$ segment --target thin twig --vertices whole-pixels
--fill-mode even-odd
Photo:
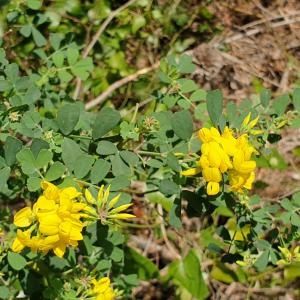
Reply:
[[[217,48],[218,47],[222,44],[228,44],[236,41],[245,37],[249,37],[255,35],[264,31],[264,28],[262,27],[258,27],[260,28],[255,28],[247,31],[244,33],[239,33],[232,36],[226,38],[222,41],[217,43],[214,45],[213,46]],[[288,25],[295,23],[300,22],[300,17],[295,17],[297,18],[285,19],[286,20],[271,23],[270,26],[272,28],[276,28],[281,26]]]
[[[123,5],[118,8],[110,13],[110,14],[107,18],[102,24],[93,37],[91,41],[84,50],[82,56],[84,58],[86,58],[92,49],[99,39],[101,35],[105,30],[110,23],[120,12],[124,10],[138,0],[130,0]],[[77,99],[79,95],[81,88],[81,79],[77,77],[76,81],[76,85],[73,97],[75,99]]]
[[[264,77],[261,75],[257,73],[250,70],[249,69],[245,64],[245,63],[236,57],[231,55],[228,53],[220,51],[220,55],[221,55],[226,59],[234,63],[238,64],[240,68],[244,71],[253,75],[264,80],[269,83],[279,88],[280,86],[280,84],[274,81]]]
[[[167,236],[166,228],[165,227],[163,217],[163,210],[161,205],[159,203],[158,206],[157,206],[160,219],[161,222],[160,227],[166,246],[169,250],[174,256],[176,259],[180,259],[181,257],[179,253],[178,253],[170,242]]]
[[[260,25],[270,21],[273,21],[279,19],[287,19],[295,16],[300,15],[300,11],[294,11],[290,13],[285,15],[283,14],[278,15],[271,17],[269,17],[262,19],[257,20],[246,24],[240,27],[238,27],[238,29],[244,31],[249,28],[254,27],[255,27],[258,25]]]
[[[109,86],[107,90],[106,90],[98,96],[85,104],[85,109],[88,110],[100,104],[105,101],[107,97],[108,97],[116,90],[127,83],[135,80],[140,76],[148,73],[153,70],[158,68],[160,64],[159,60],[158,62],[157,62],[153,65],[149,67],[139,70],[135,73],[130,75],[115,82],[111,85]]]

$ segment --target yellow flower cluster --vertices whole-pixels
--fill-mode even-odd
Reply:
[[[78,245],[78,241],[83,239],[82,232],[85,225],[81,219],[84,214],[83,212],[87,205],[79,200],[81,195],[74,187],[70,187],[61,189],[49,182],[43,181],[42,184],[43,193],[32,207],[26,207],[17,212],[14,217],[14,224],[20,228],[28,228],[25,230],[17,229],[17,236],[12,245],[12,250],[16,252],[22,251],[24,247],[29,247],[33,251],[39,251],[46,253],[51,250],[58,256],[61,257],[64,255],[67,246],[72,246],[74,247]]]
[[[290,250],[284,247],[278,247],[281,253],[282,259],[278,260],[277,263],[279,265],[287,265],[293,262],[300,262],[300,246],[296,246],[294,249]]]
[[[84,194],[86,200],[89,205],[88,211],[91,216],[100,220],[104,224],[108,224],[115,220],[123,220],[133,218],[136,216],[128,213],[124,213],[124,210],[128,209],[132,204],[132,203],[121,205],[115,208],[114,209],[115,205],[119,202],[121,194],[119,194],[108,201],[108,199],[110,192],[110,187],[104,190],[104,185],[102,185],[99,190],[96,198],[93,197],[90,191],[86,189]]]
[[[109,202],[110,188],[105,189],[103,184],[100,188],[96,200],[92,195],[88,189],[85,190],[84,195],[73,187],[69,187],[61,189],[51,183],[43,180],[41,185],[43,193],[32,207],[26,207],[17,212],[14,217],[14,224],[18,227],[17,236],[13,243],[12,248],[13,252],[19,252],[28,246],[33,251],[40,251],[46,254],[51,250],[59,257],[63,256],[68,246],[76,247],[79,241],[83,239],[82,232],[83,228],[89,224],[89,221],[96,222],[99,220],[105,224],[111,224],[120,220],[127,220],[136,216],[123,212],[133,204],[131,203],[114,207],[120,200],[120,194],[113,198]]]
[[[110,285],[110,280],[108,277],[104,277],[97,281],[96,279],[92,279],[92,283],[94,286],[92,290],[93,295],[97,296],[96,297],[96,300],[111,300],[115,299],[116,295]]]
[[[202,128],[199,132],[199,138],[202,142],[201,151],[202,155],[197,163],[197,167],[182,172],[182,175],[187,176],[195,175],[201,172],[204,179],[207,183],[207,195],[215,195],[219,193],[220,189],[220,182],[223,181],[223,174],[228,174],[229,184],[232,191],[239,192],[243,192],[244,188],[250,190],[255,177],[254,171],[256,167],[255,161],[251,160],[252,153],[257,153],[254,147],[249,144],[248,137],[246,133],[236,138],[233,134],[233,131],[226,126],[222,135],[216,128],[212,127],[213,128]]]

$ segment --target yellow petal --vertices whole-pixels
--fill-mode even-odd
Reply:
[[[85,199],[86,199],[88,203],[93,204],[97,203],[96,202],[96,201],[88,189],[86,189],[85,192]]]
[[[108,205],[108,209],[109,209],[115,206],[115,204],[119,201],[121,194],[119,194],[112,199],[110,201]]]
[[[104,189],[104,185],[102,185],[99,190],[97,197],[98,205],[101,206],[103,199]]]
[[[200,129],[198,134],[199,138],[203,143],[207,143],[207,142],[211,141],[211,133],[209,129],[207,128],[203,128],[201,129]]]
[[[218,194],[220,190],[220,186],[219,183],[215,182],[209,182],[207,185],[207,194],[210,195],[214,195]]]
[[[102,206],[105,206],[107,202],[109,196],[110,190],[110,184],[104,192],[103,198],[102,201]]]
[[[247,179],[244,185],[244,189],[245,188],[249,190],[253,189],[252,188],[252,185],[255,179],[255,174],[256,173],[252,172],[251,173]]]
[[[133,205],[133,203],[129,203],[129,204],[122,205],[116,208],[112,209],[109,213],[110,214],[114,214],[122,211],[127,209],[128,208]]]
[[[247,162],[243,162],[239,167],[240,168],[237,168],[238,171],[242,173],[249,173],[255,170],[256,166],[256,162],[254,161],[245,161]]]
[[[17,252],[17,253],[22,251],[25,247],[25,246],[18,237],[16,237],[11,247],[11,248],[13,252]]]
[[[242,126],[245,127],[247,126],[250,120],[251,116],[251,112],[249,112],[247,116],[245,118],[242,123]]]
[[[134,218],[137,216],[130,214],[125,213],[121,213],[119,214],[109,215],[108,218],[117,219],[125,219]]]
[[[192,176],[196,175],[201,172],[201,169],[199,168],[191,168],[189,169],[188,169],[184,171],[181,172],[181,175],[184,176]]]
[[[209,167],[209,161],[206,155],[201,155],[199,162],[199,164],[202,168],[206,168]]]
[[[14,224],[18,227],[27,227],[31,225],[33,220],[33,215],[32,211],[30,207],[24,207],[15,214],[14,219]]]
[[[95,285],[93,289],[93,292],[98,293],[103,293],[108,289],[110,288],[110,279],[108,277],[104,277],[102,278],[98,281],[94,280],[92,283]]]
[[[251,129],[254,127],[255,127],[255,126],[257,123],[259,119],[259,116],[256,117],[256,118],[249,123],[248,127]]]
[[[79,197],[80,195],[81,197],[81,193],[76,190],[76,188],[72,187],[66,187],[68,188],[64,188],[60,193],[60,195],[59,195],[61,200],[64,199],[74,199]]]
[[[243,261],[239,260],[237,260],[236,263],[240,266],[244,267],[247,266],[247,263]]]
[[[66,244],[62,243],[59,243],[53,250],[56,256],[60,257],[61,258],[62,258],[66,250]]]
[[[250,134],[255,135],[263,134],[264,132],[264,130],[250,130],[250,132],[249,130]]]
[[[58,233],[59,229],[59,225],[60,225],[62,221],[57,214],[48,214],[39,219],[40,223],[39,229],[42,234],[49,235],[55,235]]]
[[[58,201],[59,193],[59,188],[53,184],[47,181],[42,180],[44,181],[41,182],[41,186],[44,191],[43,195],[47,198],[56,201]]]

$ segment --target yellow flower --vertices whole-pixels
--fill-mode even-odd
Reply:
[[[94,279],[93,278],[92,283],[94,286],[92,290],[92,291],[96,296],[96,300],[112,300],[114,299],[116,295],[113,290],[110,286],[110,280],[108,277],[104,277],[97,281],[98,280]]]
[[[47,199],[51,200],[58,201],[59,193],[59,188],[53,184],[47,181],[42,180],[44,181],[41,182],[41,186],[44,191],[43,194]]]
[[[219,193],[220,189],[220,183],[223,178],[222,174],[228,173],[229,177],[229,183],[231,190],[242,193],[246,189],[251,189],[255,176],[256,161],[251,160],[252,155],[259,153],[249,143],[248,138],[248,134],[243,134],[239,137],[235,138],[231,129],[227,127],[224,128],[224,131],[221,135],[216,128],[212,127],[211,129],[203,128],[199,130],[199,138],[202,142],[201,149],[201,156],[195,167],[182,171],[180,175],[187,176],[193,176],[201,172],[204,179],[207,183],[207,195],[215,195]],[[256,125],[258,118],[251,121],[251,114],[248,114],[244,120],[243,125],[250,129]]]
[[[186,176],[194,176],[200,173],[201,171],[201,169],[199,168],[191,168],[189,169],[188,169],[184,171],[181,172],[181,175]]]
[[[250,122],[251,118],[251,112],[249,112],[247,116],[245,118],[242,123],[242,128],[247,128],[248,130],[254,128],[257,123],[259,119],[259,116],[258,116]]]
[[[30,240],[31,232],[30,230],[23,231],[19,230],[17,230],[17,236],[14,241],[11,248],[14,252],[20,252],[28,245]]]
[[[113,208],[119,202],[121,194],[116,196],[109,201],[108,202],[108,198],[110,193],[110,186],[105,190],[103,184],[99,189],[98,194],[96,200],[92,195],[88,189],[85,190],[85,198],[88,203],[93,206],[93,209],[86,210],[95,216],[94,217],[98,219],[103,223],[110,223],[109,219],[118,219],[122,220],[126,219],[135,218],[133,214],[124,213],[123,211],[127,210],[133,203],[126,204]]]
[[[35,218],[35,216],[33,212],[30,207],[24,207],[15,214],[14,219],[14,224],[18,227],[26,227],[30,226]]]
[[[207,194],[210,195],[214,195],[218,194],[220,190],[220,186],[219,183],[215,182],[208,182],[207,187]]]
[[[278,247],[281,253],[282,257],[282,259],[278,260],[277,263],[279,265],[286,265],[292,263],[293,261],[298,262],[300,262],[300,246],[298,246],[291,250],[291,251],[284,247]]]
[[[18,230],[16,238],[12,246],[12,250],[16,252],[22,251],[25,247],[29,247],[33,251],[41,251],[46,254],[51,249],[59,257],[63,256],[68,246],[77,247],[78,241],[83,239],[82,232],[85,225],[81,220],[84,215],[83,211],[86,207],[86,203],[80,202],[81,193],[77,191],[74,187],[69,187],[61,189],[49,182],[43,181],[41,185],[43,190],[43,195],[40,196],[32,209],[29,207],[24,208],[17,212],[14,218],[15,225],[19,227],[27,227],[31,226],[29,230],[24,231]]]

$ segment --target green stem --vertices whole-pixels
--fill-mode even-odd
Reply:
[[[167,153],[162,153],[147,151],[140,150],[136,152],[141,155],[154,156],[163,156]]]

